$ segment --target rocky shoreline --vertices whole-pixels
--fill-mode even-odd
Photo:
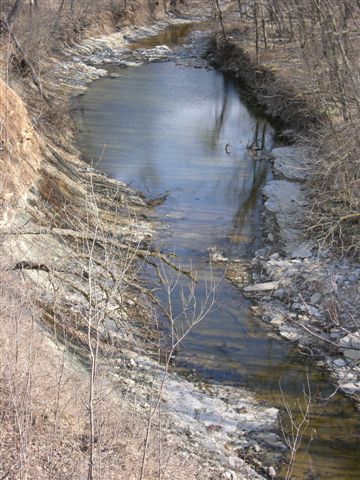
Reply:
[[[284,91],[279,90],[276,96],[266,96],[267,88],[271,89],[276,79],[274,73],[254,65],[249,55],[237,44],[236,39],[229,38],[225,44],[214,41],[209,56],[210,62],[225,73],[233,77],[266,112],[269,117],[279,122],[286,128],[281,135],[290,145],[273,149],[270,160],[253,158],[257,161],[271,161],[273,177],[263,188],[264,208],[262,215],[264,248],[259,249],[250,263],[241,259],[229,262],[228,278],[241,289],[246,296],[254,301],[253,313],[272,326],[284,338],[297,344],[301,352],[317,359],[319,366],[328,369],[334,379],[334,391],[339,389],[359,404],[360,396],[360,330],[359,314],[360,308],[360,264],[349,258],[338,258],[328,249],[312,241],[306,226],[306,217],[309,211],[309,199],[307,187],[307,178],[312,173],[313,164],[311,147],[296,140],[297,132],[314,121],[311,115],[304,118],[303,111],[307,111],[300,100],[292,98],[291,85],[284,86]]]
[[[265,185],[263,192],[265,200],[263,213],[265,246],[256,252],[249,268],[251,272],[250,278],[244,275],[244,266],[235,262],[230,264],[229,277],[232,282],[241,288],[246,296],[254,300],[255,304],[252,308],[252,312],[274,327],[282,337],[297,343],[301,352],[317,359],[318,365],[328,369],[331,373],[339,389],[359,403],[360,385],[360,338],[357,322],[359,307],[359,289],[360,265],[349,260],[333,258],[327,250],[321,252],[311,241],[306,239],[304,229],[304,219],[307,203],[305,182],[311,165],[308,149],[297,145],[275,148],[272,153],[274,178]]]

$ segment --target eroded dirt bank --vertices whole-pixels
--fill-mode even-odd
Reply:
[[[192,384],[173,373],[163,382],[165,372],[147,353],[157,351],[158,335],[152,313],[154,297],[141,284],[138,273],[142,263],[159,259],[159,252],[149,249],[154,230],[151,210],[140,194],[119,181],[112,180],[81,161],[73,147],[66,118],[56,130],[45,131],[31,119],[21,97],[2,82],[0,86],[2,137],[1,162],[3,172],[1,198],[3,210],[1,229],[3,268],[1,313],[6,332],[1,364],[6,396],[2,399],[7,415],[6,430],[21,451],[20,461],[14,464],[18,447],[11,448],[3,442],[1,473],[16,479],[21,471],[34,478],[77,478],[86,474],[90,459],[104,478],[138,478],[144,464],[143,478],[155,478],[161,469],[165,478],[262,478],[241,458],[252,453],[259,456],[260,445],[281,444],[274,430],[277,425],[277,410],[256,404],[252,394],[244,390]],[[46,78],[46,88],[65,101],[69,95],[84,89],[88,82],[105,74],[101,69],[88,66],[83,60],[96,51],[110,57],[124,47],[124,36],[152,34],[175,20],[163,21],[139,31],[131,26],[108,36],[89,39],[70,48],[65,59],[52,59]],[[264,448],[264,464],[258,461],[259,471],[267,475],[270,461]],[[13,419],[20,411],[26,429],[15,426]],[[14,342],[19,345],[14,368],[10,368]],[[22,81],[14,85],[21,94],[28,86]],[[161,430],[161,449],[156,438]],[[156,407],[161,399],[161,417]],[[14,401],[18,393],[24,403]],[[147,448],[145,462],[143,455],[145,444]],[[8,284],[15,293],[10,296]],[[34,380],[29,391],[29,378]],[[50,454],[47,445],[52,445]]]

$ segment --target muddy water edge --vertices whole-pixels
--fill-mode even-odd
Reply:
[[[84,96],[74,99],[74,117],[79,127],[78,144],[84,158],[90,162],[97,162],[99,168],[114,177],[129,183],[151,198],[167,194],[166,201],[156,209],[161,226],[157,244],[164,250],[176,253],[184,269],[190,266],[197,271],[198,281],[196,296],[199,304],[204,300],[209,284],[217,283],[215,306],[203,321],[186,337],[177,355],[177,364],[214,383],[245,386],[255,391],[258,399],[281,409],[283,405],[282,391],[296,418],[308,380],[313,400],[309,425],[298,453],[294,474],[297,479],[307,478],[309,472],[320,478],[349,480],[359,478],[360,464],[360,422],[358,412],[347,398],[338,393],[326,402],[319,400],[330,395],[334,388],[326,371],[313,359],[301,355],[293,345],[281,339],[268,327],[251,315],[248,302],[234,286],[224,278],[226,262],[209,265],[209,253],[232,259],[250,259],[255,250],[261,246],[262,187],[271,176],[271,165],[266,155],[278,142],[277,130],[254,105],[249,104],[233,81],[217,71],[207,68],[207,62],[201,58],[206,48],[206,34],[189,24],[170,28],[158,36],[138,41],[125,51],[121,62],[106,64],[107,76],[94,82]],[[181,279],[174,291],[172,302],[175,313],[181,311],[180,293],[186,282]],[[265,153],[254,159],[249,149],[250,144]],[[166,304],[166,292],[158,286],[156,295]],[[146,271],[150,283],[157,283],[154,273]],[[157,50],[158,45],[167,46]]]

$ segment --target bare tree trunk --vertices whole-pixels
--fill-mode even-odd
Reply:
[[[37,88],[41,96],[46,102],[51,107],[51,101],[43,91],[40,79],[39,78],[32,63],[29,61],[23,48],[9,26],[9,25],[4,22],[0,21],[0,31],[3,30],[8,31],[9,34],[16,48],[21,55],[24,62],[29,69],[30,70],[33,82]]]
[[[58,10],[58,12],[59,14],[62,10],[64,6],[65,2],[65,0],[62,0]]]
[[[260,0],[260,8],[261,20],[263,37],[264,45],[264,49],[267,50],[267,34],[265,18],[264,9],[262,0]]]
[[[258,1],[256,0],[254,1],[253,10],[253,11],[255,27],[255,40],[256,56],[256,60],[257,66],[259,63],[259,34],[258,15]]]
[[[11,28],[20,12],[21,12],[21,10],[24,5],[24,0],[16,0],[16,1],[6,20],[7,25],[10,30]]]
[[[215,0],[215,5],[218,17],[219,17],[219,19],[222,31],[224,37],[226,38],[226,32],[223,20],[221,8],[219,2],[219,0]]]

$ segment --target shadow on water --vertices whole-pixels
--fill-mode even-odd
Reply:
[[[178,255],[184,267],[191,263],[198,272],[197,298],[199,303],[206,295],[205,280],[221,281],[217,289],[215,306],[205,320],[198,325],[186,339],[178,353],[178,361],[196,370],[205,377],[217,382],[247,386],[255,390],[259,399],[282,407],[279,382],[295,414],[298,410],[296,399],[301,396],[308,370],[312,394],[330,395],[332,389],[328,375],[311,360],[303,356],[290,344],[280,339],[260,321],[250,315],[249,304],[235,287],[224,280],[224,267],[209,267],[207,247],[217,246],[231,256],[248,257],[260,244],[262,187],[271,174],[269,163],[251,155],[246,147],[268,151],[272,149],[276,132],[270,124],[253,109],[244,104],[234,83],[216,71],[179,67],[173,62],[147,64],[137,68],[117,69],[119,78],[104,78],[94,83],[85,95],[75,100],[75,117],[79,126],[78,145],[88,162],[102,158],[98,166],[111,175],[131,184],[153,198],[170,191],[167,201],[158,208],[159,217],[164,218],[166,226],[161,234],[159,242]],[[358,478],[360,469],[359,442],[360,422],[352,404],[341,395],[336,395],[327,403],[320,403],[312,408],[310,425],[295,470],[296,478],[306,478],[310,463],[322,478],[348,480]],[[192,29],[187,25],[177,30],[173,28],[159,37],[141,41],[137,46],[148,47],[169,42],[172,47]],[[181,311],[181,303],[178,295],[173,301],[173,309]],[[158,296],[165,302],[165,294],[159,289]],[[313,438],[310,449],[305,445]]]

